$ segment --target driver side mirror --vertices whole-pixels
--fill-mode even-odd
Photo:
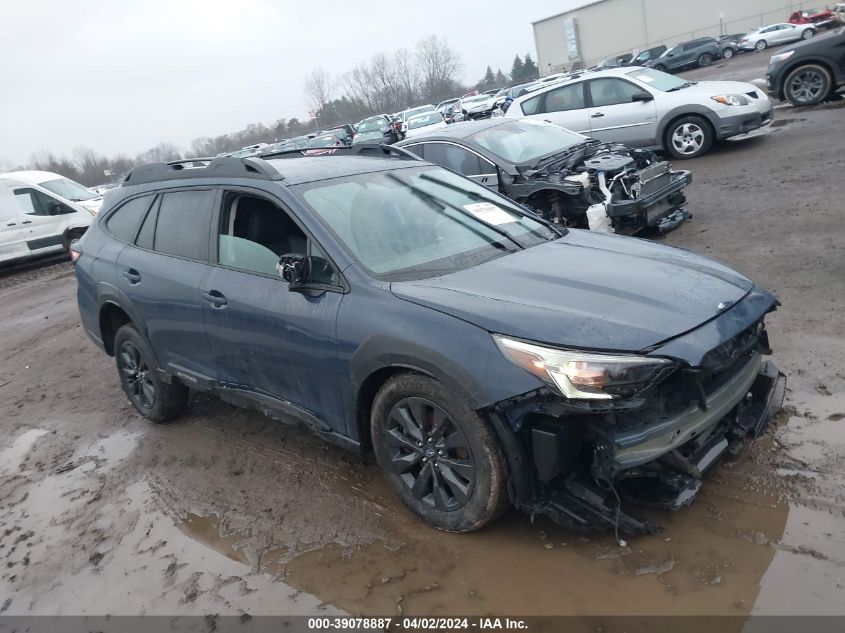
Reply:
[[[631,102],[648,102],[654,100],[654,96],[650,93],[646,91],[641,91],[635,93],[631,95]]]
[[[282,255],[277,266],[277,272],[289,285],[289,290],[295,290],[299,287],[308,282],[310,277],[310,258],[300,254],[290,253]]]

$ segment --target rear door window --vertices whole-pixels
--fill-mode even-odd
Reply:
[[[155,251],[194,260],[206,261],[208,257],[210,230],[215,194],[214,190],[194,190],[168,193],[162,195],[158,210],[153,247]]]
[[[131,243],[134,241],[141,221],[149,208],[154,197],[153,194],[132,199],[122,205],[115,211],[111,213],[106,223],[107,230],[117,238],[123,241]]]
[[[494,173],[496,169],[487,161],[482,159],[477,155],[461,147],[448,143],[427,143],[424,151],[426,160],[441,165],[464,175],[471,176]]]
[[[583,83],[579,83],[561,87],[550,91],[545,94],[545,102],[542,111],[546,113],[567,111],[581,109],[585,108],[584,91],[584,87]]]

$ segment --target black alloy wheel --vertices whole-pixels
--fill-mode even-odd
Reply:
[[[390,462],[394,471],[414,498],[431,507],[446,512],[457,510],[467,503],[475,485],[476,467],[469,441],[460,428],[443,408],[428,400],[420,397],[409,397],[401,400],[394,405],[389,414],[385,442],[391,449]]]
[[[119,351],[118,364],[120,371],[120,376],[127,394],[138,410],[150,410],[154,407],[156,400],[156,389],[151,376],[151,369],[138,348],[133,342],[127,340],[122,343]]]

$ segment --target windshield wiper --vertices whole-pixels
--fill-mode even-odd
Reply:
[[[502,205],[501,201],[483,196],[480,194],[462,189],[461,188],[423,173],[420,178],[430,181],[457,192],[467,195],[473,199],[487,202],[504,208],[508,210],[537,222],[548,228],[557,234],[562,237],[568,233],[568,229],[561,229],[538,215],[533,213],[528,213],[524,210],[508,205]],[[464,213],[468,213],[466,210],[460,209]],[[473,214],[472,218],[478,219]]]
[[[690,87],[692,84],[689,82],[684,82],[684,83],[674,87],[667,89],[666,92],[671,92],[679,90],[685,88]]]

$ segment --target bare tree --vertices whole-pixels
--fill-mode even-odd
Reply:
[[[435,34],[418,42],[416,55],[422,81],[423,96],[432,101],[437,101],[451,95],[457,83],[456,76],[461,67],[461,62],[459,56],[445,41],[441,41]]]
[[[332,94],[332,86],[329,74],[319,67],[312,70],[305,80],[304,87],[306,98],[310,106],[318,113],[323,110],[327,103],[331,100]]]
[[[398,81],[401,87],[401,91],[400,100],[403,105],[407,106],[415,102],[417,96],[420,73],[413,56],[407,49],[403,48],[396,51],[394,55],[394,66]]]

